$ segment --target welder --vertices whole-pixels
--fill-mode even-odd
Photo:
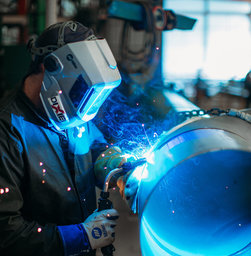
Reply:
[[[97,212],[95,189],[96,184],[102,186],[103,180],[109,171],[121,165],[126,161],[120,149],[109,145],[92,121],[102,104],[114,88],[120,84],[121,78],[111,51],[105,39],[96,37],[92,30],[77,22],[69,21],[55,24],[46,29],[38,38],[33,37],[29,42],[27,47],[32,56],[32,61],[28,73],[24,78],[21,86],[1,103],[0,118],[0,256],[33,255],[59,256],[80,255],[95,255],[95,249],[109,245],[114,241],[115,229],[118,213],[114,208]]]

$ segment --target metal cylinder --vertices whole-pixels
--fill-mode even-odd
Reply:
[[[251,131],[251,124],[236,117],[222,116],[208,118],[194,118],[176,127],[161,137],[154,147],[147,163],[141,173],[141,180],[138,190],[137,201],[140,226],[140,236],[142,255],[148,255],[165,256],[169,255],[182,256],[205,255],[203,256],[251,255]]]

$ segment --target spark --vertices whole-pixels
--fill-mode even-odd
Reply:
[[[145,104],[137,99],[133,102],[128,103],[128,99],[118,91],[114,90],[110,97],[103,106],[104,112],[102,115],[98,115],[94,122],[102,132],[109,142],[112,141],[115,145],[120,147],[123,153],[131,153],[139,158],[152,147],[161,134],[174,126],[177,121],[176,118],[165,119],[164,121],[155,119],[153,115],[155,110],[151,108],[144,109],[144,105]],[[158,103],[159,99],[154,97],[153,96],[150,100],[156,104]],[[142,127],[140,126],[144,123]],[[111,142],[110,145],[113,145]],[[156,46],[160,48],[160,46]]]
[[[1,188],[0,190],[0,194],[4,194],[4,189]]]
[[[158,137],[158,135],[155,131],[153,137],[156,138],[154,137]]]
[[[8,193],[9,192],[9,188],[7,188],[9,187],[5,188],[5,193]]]
[[[41,162],[38,164],[41,166],[44,164]]]
[[[151,147],[152,147],[152,145],[149,139],[145,129],[144,126],[144,124],[142,124],[143,129],[148,142]]]
[[[67,191],[71,191],[71,187],[67,187]]]
[[[45,180],[42,180],[42,184],[45,184]]]
[[[37,231],[39,234],[42,230],[42,228],[38,228]]]
[[[62,90],[59,90],[58,93],[61,94],[62,94]]]

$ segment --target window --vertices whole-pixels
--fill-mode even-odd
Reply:
[[[247,2],[219,0],[163,0],[164,9],[170,9],[179,14],[198,19],[193,30],[189,31],[175,30],[163,32],[163,48],[162,71],[163,77],[165,81],[170,82],[177,80],[190,79],[195,79],[199,74],[205,79],[223,81],[233,79],[239,80],[244,78],[251,69],[251,29],[250,10],[251,4]]]

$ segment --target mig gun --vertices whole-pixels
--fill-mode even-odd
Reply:
[[[137,167],[146,163],[146,158],[141,158],[131,162],[127,162],[122,165],[122,166],[117,168],[110,171],[108,175],[106,176],[104,184],[103,189],[100,194],[100,197],[98,201],[98,211],[100,211],[113,208],[113,204],[112,204],[111,200],[107,199],[109,198],[109,193],[108,191],[109,187],[109,183],[111,179],[114,175],[120,175],[120,176],[124,175]],[[101,248],[102,255],[104,256],[112,256],[115,249],[113,245],[112,244]]]

